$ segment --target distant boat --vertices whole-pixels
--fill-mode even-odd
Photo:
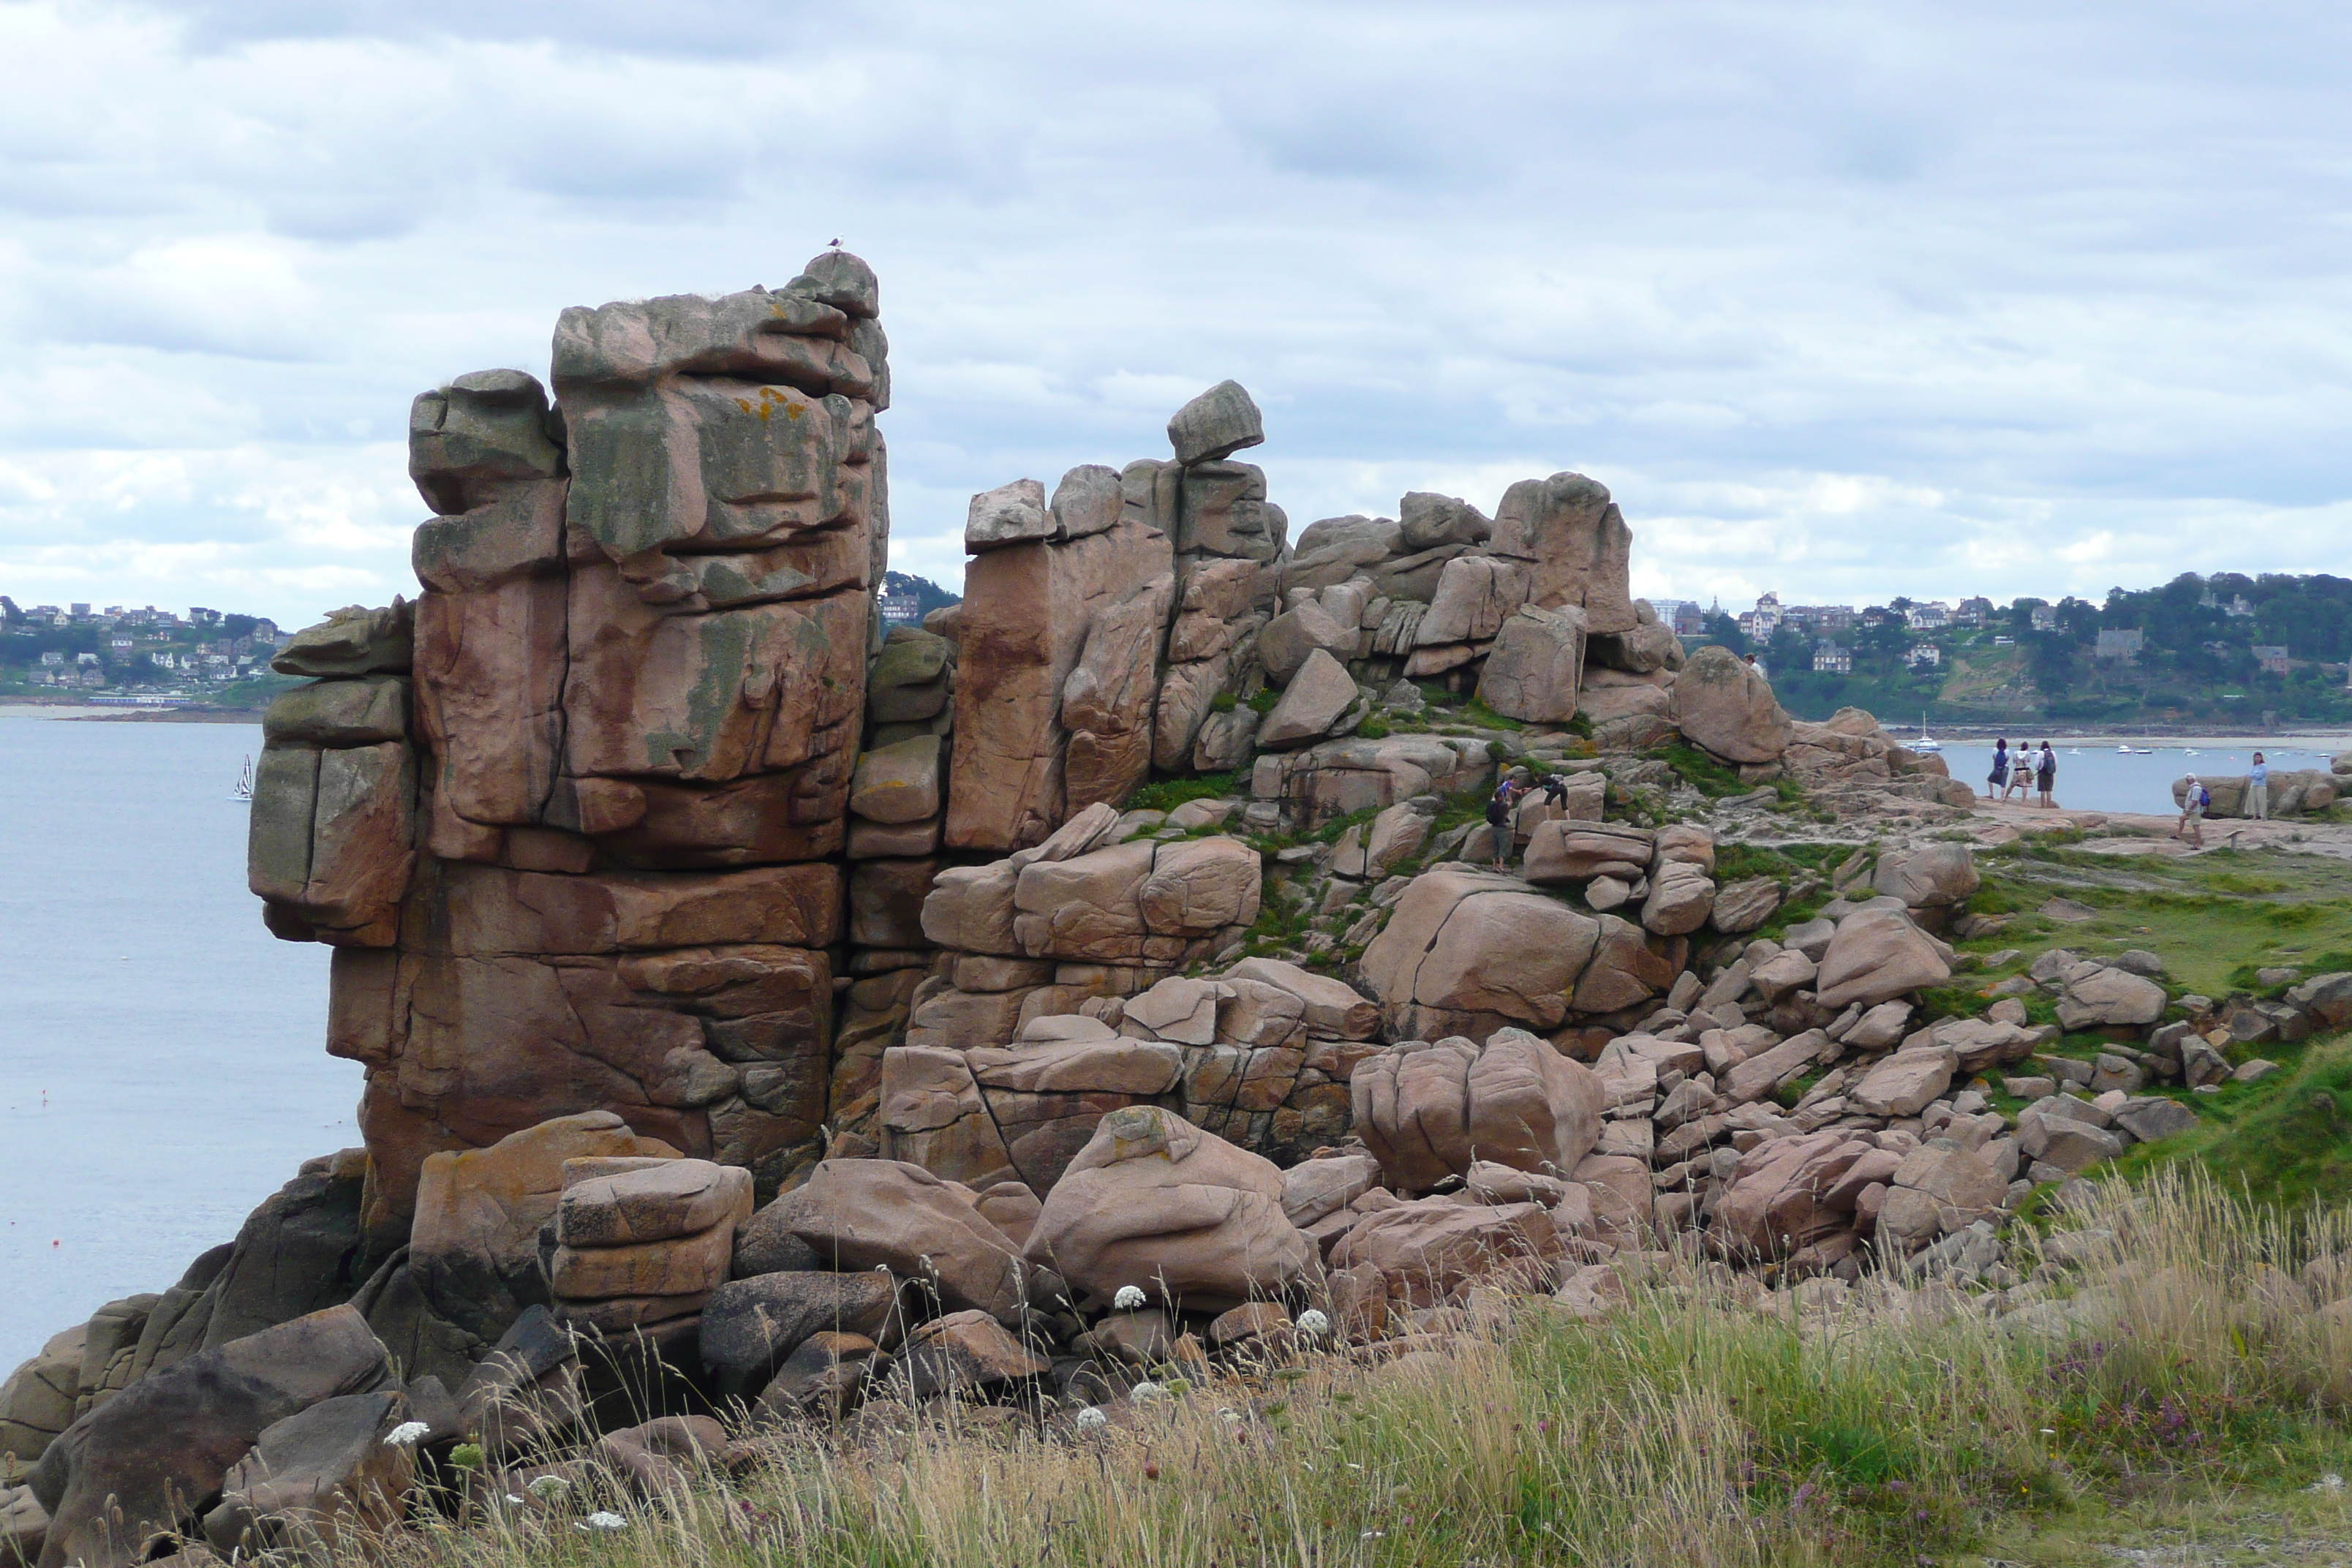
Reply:
[[[249,755],[245,760],[241,774],[233,790],[232,800],[249,803],[253,799],[254,772],[252,759]]]
[[[2134,748],[2126,744],[2119,744],[2117,750],[2119,753],[2130,755],[2146,755],[2152,754],[2152,748]]]
[[[1941,744],[1927,733],[1925,710],[1923,710],[1919,737],[1909,744],[1909,749],[1916,752],[1940,752]]]

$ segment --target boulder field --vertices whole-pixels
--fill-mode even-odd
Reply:
[[[1799,1278],[1930,1258],[1964,1270],[1979,1237],[2026,1194],[2194,1116],[2148,1086],[2229,1070],[2147,962],[2047,953],[2032,973],[2067,1030],[2106,1030],[2116,1053],[2079,1080],[2012,996],[1971,1017],[1939,1009],[1979,880],[1967,847],[1915,831],[1810,879],[1738,874],[1736,849],[1791,794],[1821,822],[1928,829],[1965,813],[1970,792],[1856,710],[1796,722],[1752,666],[1682,642],[1627,588],[1632,529],[1604,486],[1574,472],[1517,482],[1493,508],[1414,491],[1388,517],[1290,523],[1245,452],[1267,439],[1258,405],[1227,381],[1175,412],[1167,457],[1012,481],[971,499],[963,603],[888,629],[874,605],[888,548],[887,350],[872,270],[833,249],[782,287],[565,310],[546,381],[515,369],[461,375],[414,403],[409,469],[433,516],[415,531],[416,600],[341,611],[288,642],[273,667],[308,679],[270,708],[252,811],[248,879],[271,932],[334,948],[326,1049],[364,1065],[363,1147],[316,1159],[177,1281],[62,1331],[0,1388],[0,1548],[51,1568],[359,1541],[449,1494],[425,1485],[457,1462],[498,1497],[598,1469],[658,1493],[728,1444],[719,1422],[838,1419],[868,1400],[967,1399],[1066,1411],[1124,1394],[1156,1369],[1318,1347],[1393,1346],[1495,1283],[1603,1310],[1590,1273],[1616,1256],[1678,1248]],[[2321,976],[2276,1006],[2304,1032],[2352,1017],[2352,976]],[[1476,808],[1504,773],[1549,783],[1491,826]]]

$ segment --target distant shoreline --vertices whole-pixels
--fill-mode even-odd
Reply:
[[[58,721],[133,722],[145,723],[260,723],[264,713],[260,709],[231,709],[205,704],[180,708],[131,708],[95,710],[87,702],[24,696],[0,696],[0,709],[50,709],[64,710],[55,716]]]

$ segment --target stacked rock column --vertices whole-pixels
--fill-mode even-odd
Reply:
[[[513,370],[467,375],[418,399],[412,419],[411,471],[436,516],[418,530],[415,564],[426,591],[410,612],[351,612],[294,641],[278,668],[328,679],[279,700],[255,813],[253,881],[279,935],[336,942],[329,1049],[364,1063],[368,1245],[378,1256],[405,1240],[420,1166],[435,1152],[482,1147],[553,1116],[607,1110],[685,1154],[749,1168],[764,1192],[822,1152],[837,975],[853,967],[842,945],[848,797],[861,744],[887,497],[877,415],[888,403],[874,274],[856,258],[828,251],[782,290],[659,299],[565,311],[554,337],[552,407],[536,379]]]

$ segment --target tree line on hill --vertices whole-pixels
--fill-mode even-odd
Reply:
[[[1982,626],[1915,631],[1900,616],[1911,604],[1897,598],[1885,608],[1899,613],[1834,635],[1853,661],[1850,673],[1814,669],[1821,637],[1809,628],[1782,626],[1766,646],[1753,646],[1727,616],[1711,617],[1706,637],[1763,659],[1784,706],[1801,717],[1821,718],[1849,703],[1899,720],[1914,713],[1941,722],[1992,721],[2032,716],[2075,722],[2234,724],[2352,721],[2352,579],[2326,574],[2183,574],[2161,586],[2142,590],[2111,589],[2102,605],[2069,595],[2055,602],[2027,596],[1994,608]],[[2138,633],[2137,647],[2129,637],[2101,638],[2101,633]]]

